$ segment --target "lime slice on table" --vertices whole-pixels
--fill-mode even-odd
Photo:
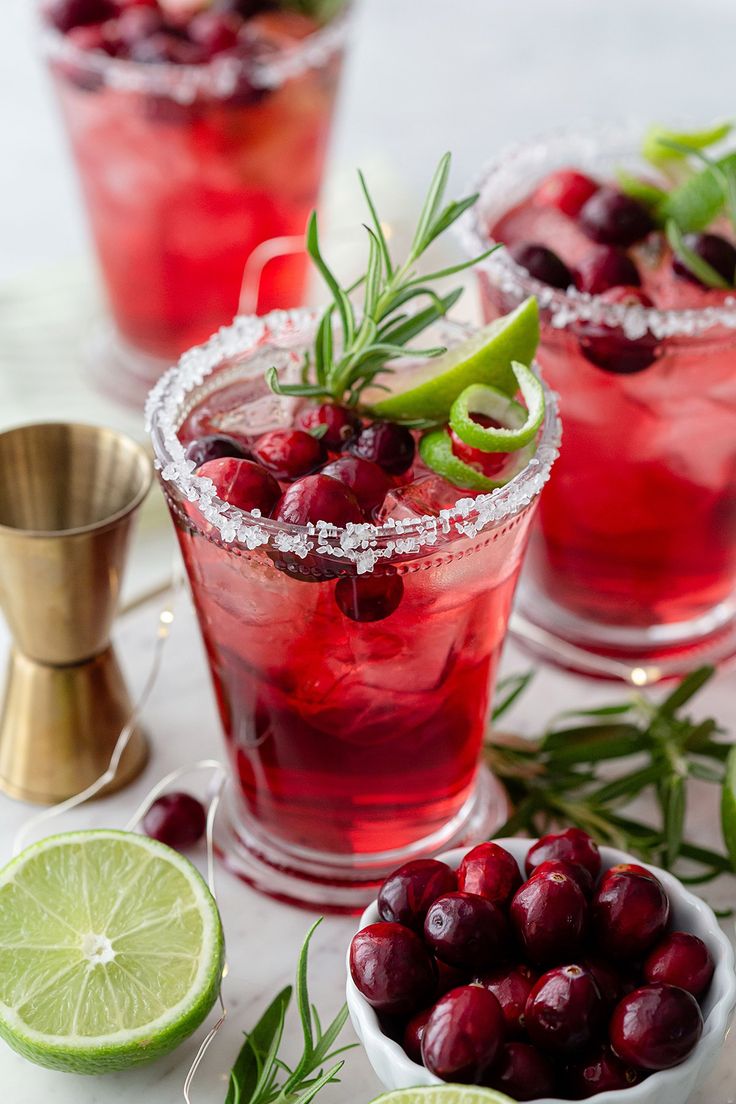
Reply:
[[[735,872],[736,870],[736,745],[731,751],[727,760],[725,781],[723,785],[721,807],[722,830],[726,847]]]
[[[511,313],[494,321],[466,340],[453,347],[440,357],[428,360],[415,368],[409,368],[392,377],[402,389],[384,397],[385,393],[374,388],[364,396],[374,415],[396,421],[446,421],[453,401],[470,384],[481,383],[491,385],[509,394],[514,394],[518,386],[511,366],[512,360],[531,365],[539,340],[539,316],[537,301],[533,297],[526,300]]]
[[[515,1104],[508,1096],[490,1089],[472,1086],[446,1084],[437,1086],[427,1086],[396,1090],[382,1095],[374,1100],[371,1104]]]
[[[157,1058],[175,1048],[201,1024],[217,998],[222,973],[223,936],[217,907],[201,876],[189,861],[167,847],[142,835],[107,830],[75,832],[48,838],[24,851],[0,872],[0,1035],[25,1058],[49,1068],[85,1074],[97,1074],[121,1069]]]

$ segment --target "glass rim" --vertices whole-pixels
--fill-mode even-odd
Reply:
[[[196,65],[185,65],[166,62],[147,63],[123,58],[116,58],[100,52],[82,49],[47,21],[43,14],[43,0],[38,0],[39,17],[42,22],[41,38],[45,56],[50,60],[68,62],[82,72],[96,76],[102,85],[125,91],[168,96],[182,103],[192,102],[199,95],[204,94],[225,99],[234,92],[237,79],[245,75],[255,90],[273,90],[313,69],[321,68],[345,46],[351,19],[351,1],[347,0],[343,9],[328,22],[297,43],[274,50],[267,58],[253,58],[214,57],[211,61]]]
[[[736,294],[725,298],[722,304],[715,306],[667,309],[631,304],[609,303],[596,295],[571,287],[567,289],[553,288],[534,278],[502,248],[477,265],[496,287],[520,302],[531,295],[537,298],[541,310],[549,314],[552,328],[561,330],[577,323],[609,326],[622,329],[632,340],[649,333],[659,339],[670,337],[699,337],[711,330],[736,328]],[[477,256],[496,243],[483,221],[491,192],[501,176],[522,158],[542,160],[544,154],[568,143],[589,151],[594,145],[602,151],[616,144],[637,148],[645,129],[641,121],[605,127],[598,125],[589,129],[558,129],[524,142],[509,145],[486,164],[471,182],[470,192],[479,196],[478,200],[460,219],[457,232],[464,250],[470,256]]]
[[[183,498],[198,507],[206,522],[218,529],[222,543],[249,551],[272,543],[280,552],[292,551],[300,558],[312,553],[355,562],[359,574],[373,570],[378,561],[431,550],[443,538],[472,538],[521,514],[539,496],[559,452],[561,429],[556,396],[545,384],[546,412],[535,455],[505,486],[473,498],[459,496],[453,507],[441,510],[438,515],[425,515],[410,520],[391,519],[381,524],[348,524],[344,529],[322,521],[302,526],[270,519],[238,509],[215,496],[213,481],[197,476],[178,437],[183,403],[210,375],[234,357],[252,355],[282,339],[304,338],[304,344],[314,336],[318,315],[314,310],[299,309],[290,311],[275,311],[263,316],[240,316],[202,345],[189,350],[168,370],[149,394],[145,413],[146,427],[152,438],[155,466],[163,482],[172,484]],[[458,337],[466,337],[472,328],[455,322],[447,324]]]

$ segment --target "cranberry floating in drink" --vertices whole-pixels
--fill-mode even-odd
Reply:
[[[459,293],[431,294],[413,276],[414,265],[440,230],[459,216],[461,205],[444,205],[440,196],[450,161],[444,157],[408,258],[390,258],[380,222],[373,223],[366,299],[360,308],[332,283],[313,218],[306,238],[309,251],[332,285],[333,303],[319,320],[307,312],[242,319],[203,348],[191,351],[151,396],[148,409],[162,480],[186,566],[210,665],[234,775],[217,842],[227,862],[239,875],[277,896],[326,908],[354,909],[363,905],[387,871],[457,842],[487,837],[506,816],[505,794],[479,763],[492,686],[532,516],[556,452],[559,423],[531,364],[539,329],[534,300],[479,333],[442,320]],[[509,898],[521,879],[513,860],[499,852],[492,863],[467,869],[476,922],[465,926],[455,952],[437,952],[449,964],[462,963],[474,936],[508,942],[507,923],[491,897]],[[430,905],[427,884],[454,898],[456,875],[410,864],[385,889],[381,916],[421,928]],[[205,456],[218,434],[244,442],[251,458],[223,457],[192,471],[192,457]],[[450,433],[469,450],[470,462],[455,454]]]
[[[467,249],[475,251],[496,241],[508,246],[484,262],[479,274],[485,317],[494,319],[533,293],[539,296],[542,326],[539,360],[546,379],[560,395],[566,435],[561,456],[541,505],[518,604],[529,637],[555,661],[596,672],[646,668],[646,677],[682,674],[704,662],[717,662],[736,651],[736,354],[732,337],[736,323],[736,237],[732,194],[725,185],[736,164],[733,134],[728,126],[700,135],[668,135],[701,148],[697,156],[674,151],[630,128],[553,138],[526,146],[504,157],[481,182],[479,204],[464,218]],[[715,170],[703,164],[703,153],[719,164]]]
[[[190,345],[203,340],[237,313],[247,262],[259,312],[296,306],[304,302],[307,262],[297,243],[319,194],[347,27],[347,3],[305,0],[297,6],[284,0],[209,8],[205,0],[183,6],[169,0],[133,5],[97,0],[50,0],[42,3],[46,48],[77,165],[115,328],[105,363],[97,370],[103,384],[128,398],[140,400],[159,374]]]

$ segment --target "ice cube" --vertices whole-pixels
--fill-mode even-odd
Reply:
[[[389,519],[400,521],[419,519],[427,516],[438,517],[442,510],[453,509],[459,500],[475,496],[473,492],[459,489],[439,475],[433,473],[421,476],[410,484],[396,488],[388,493],[381,508],[379,520],[383,522]]]

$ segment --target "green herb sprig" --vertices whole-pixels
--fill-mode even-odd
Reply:
[[[326,1085],[338,1083],[343,1061],[330,1065],[341,1054],[352,1048],[353,1044],[333,1049],[347,1019],[348,1011],[344,1004],[329,1026],[323,1031],[317,1011],[310,1001],[308,989],[308,958],[310,941],[322,920],[318,920],[308,932],[299,956],[295,986],[283,989],[269,1006],[251,1032],[246,1034],[245,1041],[231,1072],[225,1104],[310,1104]],[[303,1032],[303,1048],[301,1057],[292,1069],[280,1054],[287,1014],[294,994]]]
[[[735,857],[699,846],[684,838],[689,782],[693,778],[724,788],[730,744],[717,738],[723,731],[712,717],[697,722],[681,711],[714,674],[713,668],[705,667],[687,676],[659,705],[640,692],[624,703],[590,709],[566,711],[555,719],[538,740],[505,742],[490,731],[484,754],[493,773],[505,783],[516,810],[498,833],[499,837],[526,832],[532,836],[542,835],[554,825],[581,827],[598,840],[670,869],[687,859],[688,871],[680,875],[684,882],[702,883],[734,870]],[[492,716],[495,723],[531,682],[531,673],[506,679],[500,686],[501,698]],[[645,793],[654,797],[655,816],[649,825],[626,814],[625,806]]]
[[[267,373],[267,382],[275,393],[333,400],[356,406],[364,389],[374,383],[377,376],[391,372],[389,361],[408,354],[430,358],[440,356],[448,350],[443,346],[409,350],[408,343],[447,313],[462,295],[462,287],[440,296],[431,285],[438,280],[464,271],[493,253],[499,246],[493,246],[478,257],[423,275],[417,273],[416,264],[434,241],[477,201],[477,194],[445,204],[444,200],[451,164],[451,154],[442,156],[424,202],[407,258],[397,265],[390,254],[387,237],[362,172],[358,175],[370,218],[370,225],[364,225],[368,236],[368,257],[366,271],[351,287],[343,288],[321,254],[316,213],[312,212],[305,241],[308,253],[330,291],[332,301],[321,316],[312,352],[305,356],[300,384],[281,383],[275,367]],[[363,291],[363,304],[359,309],[351,297],[359,288]],[[420,309],[409,313],[404,309],[422,299],[427,303]]]

